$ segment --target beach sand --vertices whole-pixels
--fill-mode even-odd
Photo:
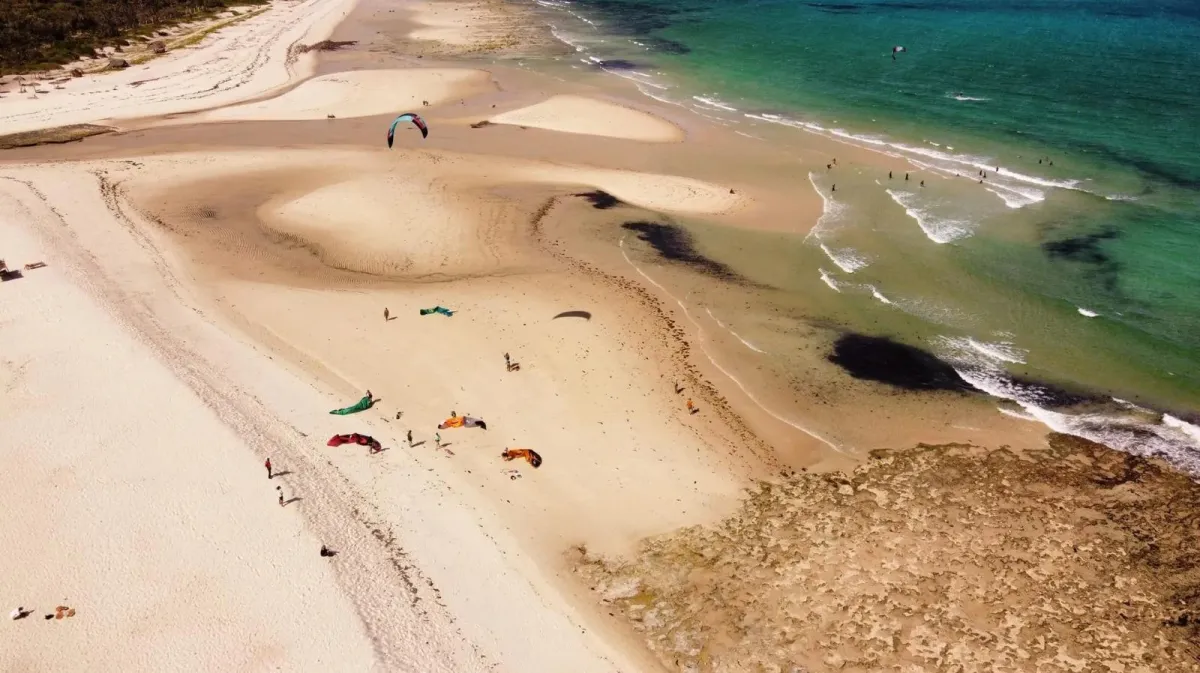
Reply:
[[[676,142],[683,139],[683,131],[669,122],[653,115],[605,101],[570,95],[558,95],[537,104],[502,113],[490,118],[492,123],[534,127],[560,132],[586,134],[648,142]]]
[[[486,71],[462,69],[392,69],[355,71],[315,77],[277,97],[213,110],[186,120],[189,124],[196,121],[295,120],[326,119],[329,114],[339,118],[364,117],[409,111],[419,112],[424,103],[435,105],[473,95],[489,89],[490,76]]]
[[[120,87],[77,114],[43,105],[37,116],[3,118],[2,129],[140,116],[134,129],[64,146],[20,149],[0,155],[0,204],[9,264],[42,259],[50,265],[0,286],[0,326],[19,333],[0,368],[8,403],[0,433],[16,468],[5,471],[0,532],[12,553],[0,562],[0,597],[40,612],[8,625],[19,648],[0,651],[0,669],[45,670],[100,661],[106,668],[227,670],[602,671],[701,670],[695,646],[722,662],[775,664],[796,619],[854,609],[847,629],[870,623],[870,597],[901,590],[872,576],[885,563],[869,506],[885,488],[855,469],[878,447],[953,442],[1021,457],[1051,446],[1039,426],[996,413],[994,403],[953,390],[916,393],[850,377],[827,357],[839,327],[806,321],[800,309],[782,308],[749,342],[730,327],[738,311],[769,298],[770,289],[722,265],[683,233],[683,219],[796,244],[818,220],[823,202],[805,176],[835,150],[846,164],[888,161],[820,139],[798,150],[754,143],[660,106],[621,103],[618,90],[460,58],[475,51],[497,53],[496,35],[517,35],[512,12],[482,3],[427,3],[407,13],[367,0],[335,31],[325,23],[337,5],[310,0],[278,36],[238,42],[237,59],[267,43],[266,59],[246,68],[244,87],[221,94],[224,51],[202,45],[212,62],[187,74],[168,59],[151,62],[163,102],[141,114]],[[914,497],[905,484],[955,469],[932,488],[956,488],[963,464],[918,453],[887,501],[892,549],[922,556],[917,582],[944,576],[956,558],[921,548],[954,521],[961,503]],[[939,660],[858,656],[873,642],[919,641],[921,633],[883,626],[832,643],[804,630],[804,662],[812,667]],[[298,80],[286,60],[285,35],[365,40],[306,66],[338,69],[267,98]],[[428,100],[429,139],[406,130],[390,151],[382,136],[397,108]],[[757,357],[794,343],[804,337],[794,381],[773,380]],[[261,465],[267,455],[287,474],[277,481],[298,500],[281,510]],[[355,432],[379,439],[385,451],[325,446],[329,436]],[[40,610],[61,600],[80,611],[67,621],[43,624]],[[951,614],[973,595],[969,576],[946,588]],[[451,413],[483,418],[488,428],[436,429]],[[356,402],[368,388],[379,402],[349,417],[327,412]],[[541,467],[499,457],[511,447],[538,451]],[[785,483],[785,498],[764,503],[756,482]],[[417,62],[400,44],[457,60]],[[854,557],[861,574],[838,573],[838,559]],[[831,549],[816,575],[803,561]],[[1003,526],[1019,524],[1024,491]],[[1143,643],[1144,625],[1117,638]],[[418,313],[435,305],[452,309],[454,316]],[[321,543],[339,551],[331,560],[316,555]],[[921,531],[903,530],[910,521],[934,521]],[[694,557],[673,555],[698,538]],[[1109,579],[1115,560],[1095,556]],[[703,629],[683,614],[712,616]],[[769,616],[743,606],[774,605]]]

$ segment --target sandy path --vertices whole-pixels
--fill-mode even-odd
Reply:
[[[63,89],[38,96],[8,93],[0,103],[0,135],[65,125],[171,114],[234,103],[268,93],[311,74],[314,54],[288,58],[293,45],[314,43],[328,36],[358,0],[305,0],[301,2],[274,2],[268,11],[207,36],[201,43],[124,70],[70,80]]]
[[[100,649],[115,668],[230,670],[256,670],[265,667],[301,670],[342,666],[355,670],[482,671],[487,670],[635,670],[579,626],[576,614],[545,583],[500,525],[450,476],[434,474],[396,447],[371,461],[326,448],[323,439],[334,432],[360,431],[394,441],[378,417],[340,418],[326,414],[358,391],[331,396],[287,372],[195,311],[191,291],[170,272],[173,262],[125,218],[108,185],[131,163],[115,162],[91,167],[26,168],[4,172],[35,186],[4,180],[4,210],[15,233],[35,231],[47,240],[12,249],[10,261],[43,258],[52,265],[2,287],[9,296],[28,292],[26,301],[5,301],[5,327],[25,333],[6,354],[6,371],[9,418],[0,431],[21,461],[5,484],[5,548],[23,551],[0,562],[0,593],[11,603],[41,608],[65,599],[82,613],[66,625],[21,620],[5,628],[24,628],[19,647],[0,653],[0,668],[93,664]],[[304,499],[280,510],[260,465],[266,454],[290,474],[280,479],[289,493]],[[64,647],[54,627],[76,628],[81,647]],[[321,541],[342,552],[331,562],[315,554]],[[190,628],[186,634],[165,627],[173,618]],[[72,413],[70,428],[46,416]],[[67,515],[46,520],[65,500]],[[162,609],[191,611],[165,618]],[[160,476],[184,472],[178,481]],[[130,641],[128,634],[155,634]]]
[[[557,95],[537,104],[501,113],[490,118],[491,123],[533,127],[555,131],[651,142],[679,142],[685,137],[682,129],[666,120],[645,112],[602,100],[572,95]]]

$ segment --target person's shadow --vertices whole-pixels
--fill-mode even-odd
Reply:
[[[19,620],[24,619],[33,614],[34,610],[20,610],[17,614],[13,619]]]
[[[293,474],[293,472],[289,470],[284,470],[282,471],[277,471],[272,473],[272,479]]]
[[[292,498],[285,500],[284,505],[285,507],[295,502],[303,500],[303,498],[298,496],[293,496]]]

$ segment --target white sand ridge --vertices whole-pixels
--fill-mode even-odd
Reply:
[[[575,95],[556,95],[540,103],[501,113],[490,118],[491,123],[524,126],[569,133],[592,135],[649,142],[679,142],[685,137],[682,129],[670,122],[652,114],[607,101]]]

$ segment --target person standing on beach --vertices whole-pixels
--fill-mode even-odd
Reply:
[[[696,412],[696,409],[692,399],[688,398],[686,402],[686,406],[689,412],[693,414]]]
[[[412,431],[408,429],[407,434],[407,442],[410,449],[413,445],[413,440]]]
[[[893,174],[892,171],[889,171],[889,175],[888,176],[889,180],[893,178]]]
[[[277,486],[278,498],[278,503],[281,507],[285,506],[285,500],[284,495],[282,491],[282,486]]]
[[[271,461],[269,457],[265,460],[265,466],[268,476],[268,480],[273,479],[273,470]]]
[[[504,355],[504,358],[506,362],[506,371],[512,371],[510,354],[506,352]]]
[[[908,181],[909,179],[909,174],[910,173],[906,172],[905,177],[905,181]]]
[[[390,312],[389,314],[389,310],[386,306],[383,313],[384,314],[385,322],[389,320]]]
[[[436,448],[440,449],[441,448],[441,444],[440,433],[435,433],[435,444]]]

